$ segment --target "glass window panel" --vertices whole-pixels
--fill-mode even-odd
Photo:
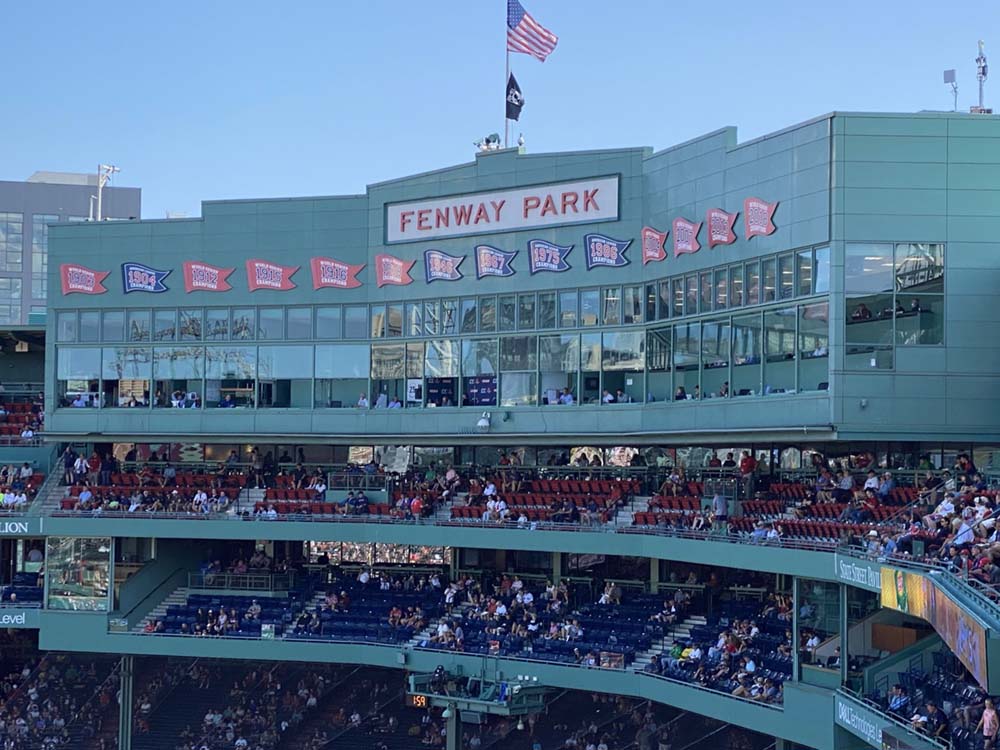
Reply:
[[[261,340],[280,340],[284,339],[284,313],[283,308],[259,308],[259,317],[258,338]]]
[[[63,343],[64,342],[71,343],[76,341],[78,337],[78,320],[76,311],[70,312],[59,312],[56,317],[57,325],[57,342]]]
[[[461,303],[461,333],[475,333],[477,330],[477,302],[476,298],[464,298]]]
[[[828,293],[830,290],[830,251],[829,246],[815,249],[815,267],[814,271],[815,275],[813,292],[817,293]]]
[[[254,380],[256,376],[256,365],[257,351],[256,347],[249,346],[221,347],[206,347],[206,363],[205,367],[206,377],[210,379],[243,380]]]
[[[127,312],[128,324],[128,341],[135,342],[145,342],[150,341],[151,337],[150,332],[150,310],[131,310]]]
[[[516,310],[515,295],[503,295],[499,297],[499,331],[513,331],[516,327],[516,319],[515,321]]]
[[[556,296],[555,292],[543,292],[538,294],[538,327],[542,329],[551,329],[556,327]]]
[[[342,309],[338,306],[333,307],[319,307],[316,311],[316,337],[322,339],[337,339],[341,338],[342,332]]]
[[[0,270],[11,272],[22,272],[23,240],[23,214],[12,212],[0,212]]]
[[[187,347],[158,347],[153,350],[153,376],[159,380],[176,380],[199,379],[204,378],[204,358],[205,348],[198,346],[189,346]]]
[[[387,305],[387,336],[392,337],[399,337],[403,335],[403,305]]]
[[[95,611],[103,612],[108,610],[111,585],[110,567],[111,538],[47,537],[46,550],[47,608],[55,610]]]
[[[580,346],[579,335],[575,334],[547,336],[539,337],[539,369],[543,372],[563,372],[572,373],[578,371],[580,358]]]
[[[194,308],[192,309],[181,309],[179,312],[179,339],[182,341],[201,341],[203,333],[202,324],[202,308]]]
[[[229,310],[224,308],[206,310],[205,339],[213,341],[224,341],[228,339],[229,335]]]
[[[532,330],[536,328],[536,300],[534,294],[523,294],[518,296],[518,330]]]
[[[500,371],[525,370],[537,370],[537,336],[515,336],[502,338],[500,342]]]
[[[383,338],[385,335],[385,305],[373,305],[371,308],[370,320],[371,324],[371,338]]]
[[[580,370],[585,371],[598,372],[601,368],[602,356],[601,337],[601,333],[588,333],[581,335],[581,363]]]
[[[481,340],[462,340],[462,372],[464,376],[491,375],[498,372],[498,342],[494,339],[485,339]]]
[[[426,335],[437,335],[439,331],[440,320],[439,305],[437,301],[426,301],[424,305],[424,326]]]
[[[312,308],[308,307],[291,307],[287,309],[287,338],[291,340],[304,340],[312,338]]]
[[[79,341],[86,343],[95,343],[100,341],[100,313],[96,311],[81,311],[79,317]]]
[[[651,330],[647,332],[647,367],[650,371],[667,372],[673,367],[670,355],[671,349],[671,331],[669,327]]]
[[[316,345],[315,350],[315,377],[326,379],[367,379],[370,371],[370,350],[368,344],[335,344],[333,345]]]
[[[645,334],[641,331],[603,333],[602,362],[602,370],[607,371],[642,371],[645,366]]]
[[[762,343],[762,319],[760,314],[736,316],[732,319],[733,332],[732,339],[732,380],[730,392],[733,397],[756,395],[760,393],[761,385]]]
[[[794,307],[766,312],[764,316],[764,352],[765,356],[764,379],[764,394],[789,392],[795,389],[795,360],[797,348],[795,338],[797,311]]]
[[[713,278],[711,272],[702,272],[700,275],[700,311],[704,313],[712,311],[712,306],[714,294]]]
[[[62,380],[96,380],[100,377],[101,363],[101,350],[97,348],[70,348],[60,347],[57,351],[57,379]]]
[[[647,285],[647,304],[646,321],[651,322],[660,319],[669,318],[670,312],[670,291],[669,280],[664,279],[652,285]],[[654,295],[652,302],[653,307],[650,307],[650,294]]]
[[[415,303],[405,303],[406,329],[406,335],[412,337],[423,336],[423,302],[417,302]]]
[[[559,293],[560,319],[560,326],[566,328],[576,327],[578,324],[578,300],[577,293],[574,289],[573,291],[563,291]]]
[[[939,243],[902,243],[896,245],[896,272],[895,287],[898,292],[910,294],[944,293],[944,245]]]
[[[622,317],[621,287],[612,287],[602,289],[602,319],[604,325],[620,325]]]
[[[454,299],[446,299],[441,301],[441,316],[440,325],[442,334],[450,335],[456,333],[457,321],[458,318],[457,309],[458,300]]]
[[[705,321],[702,327],[702,378],[701,387],[705,398],[729,397],[729,371],[731,336],[731,330],[728,322]]]
[[[893,341],[894,305],[892,293],[861,296],[847,296],[846,301],[846,343],[866,343],[891,345]]]
[[[824,302],[799,306],[799,365],[800,369],[799,384],[800,390],[827,390],[829,382],[828,358],[829,316],[829,303]]]
[[[944,297],[940,295],[923,294],[919,297],[906,298],[901,293],[897,295],[896,332],[896,343],[902,345],[943,345],[944,327],[943,317],[944,309]]]
[[[154,310],[154,327],[153,340],[157,342],[164,341],[173,341],[176,337],[176,311],[172,309],[161,310]]]
[[[592,326],[597,325],[600,319],[599,314],[600,309],[599,290],[586,290],[580,292],[580,326]]]
[[[537,405],[538,397],[536,384],[537,380],[536,374],[532,372],[518,372],[516,373],[504,373],[501,377],[501,397],[500,406],[505,407],[530,406]]]
[[[496,297],[481,297],[479,300],[479,330],[483,333],[492,332],[496,331]]]
[[[684,312],[688,315],[698,314],[698,279],[697,275],[690,275],[685,278],[685,307]]]
[[[313,347],[308,345],[297,345],[293,346],[261,346],[258,350],[258,379],[309,379],[309,374],[313,369]],[[401,351],[398,358],[402,359]]]
[[[344,338],[351,339],[362,339],[367,338],[368,332],[368,310],[367,306],[348,306],[344,308]]]
[[[423,342],[411,342],[406,344],[406,378],[422,378],[424,371],[424,354],[425,346]]]
[[[457,377],[459,373],[460,360],[458,342],[450,340],[432,340],[427,342],[426,353],[425,376],[433,378]]]
[[[761,302],[766,303],[775,301],[777,292],[776,275],[776,258],[770,258],[762,260],[762,291]]]
[[[405,375],[404,344],[373,344],[371,348],[371,377],[379,379],[402,379]]]
[[[102,361],[102,379],[107,380],[121,380],[125,379],[140,380],[149,380],[151,373],[152,351],[147,347],[104,347]]]
[[[674,346],[673,350],[675,391],[674,400],[684,400],[688,398],[694,398],[698,395],[700,350],[700,341],[701,325],[697,322],[678,324],[674,326]]]
[[[622,321],[626,324],[640,324],[644,321],[643,287],[639,286],[625,286],[622,290]],[[654,300],[655,306],[655,296],[651,294]]]
[[[715,310],[723,310],[727,308],[728,298],[728,281],[727,268],[714,270],[715,296]]]
[[[672,298],[672,315],[676,317],[684,316],[685,292],[683,278],[678,277],[671,280]]]
[[[744,270],[742,266],[733,266],[729,268],[729,284],[730,288],[729,303],[729,307],[740,307],[744,305],[743,284],[744,280],[743,276]]]
[[[892,369],[894,365],[893,360],[894,351],[892,347],[886,347],[871,345],[856,345],[848,344],[845,348],[845,366],[847,370]]]
[[[251,340],[254,338],[256,329],[256,310],[253,308],[234,308],[232,311],[232,317],[231,336],[233,340]]]
[[[758,261],[751,261],[746,264],[746,292],[748,305],[755,305],[761,303],[760,286],[760,266]]]
[[[796,295],[801,296],[811,295],[813,288],[813,257],[812,250],[803,250],[796,253],[796,280],[797,284]]]
[[[48,259],[48,224],[58,222],[60,217],[55,214],[34,214],[32,218],[31,261],[31,297],[36,300],[43,300],[47,297]]]
[[[791,299],[795,293],[795,267],[794,256],[790,255],[783,255],[778,258],[778,267],[779,299]]]
[[[846,293],[869,294],[890,292],[894,289],[893,274],[893,246],[888,244],[872,244],[848,243],[845,248],[845,289]]]
[[[102,337],[105,342],[118,342],[124,340],[124,312],[119,310],[102,312]]]

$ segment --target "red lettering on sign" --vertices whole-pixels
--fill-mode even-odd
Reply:
[[[431,211],[430,209],[421,209],[417,211],[417,229],[420,231],[430,230],[432,228],[429,222]]]
[[[458,205],[454,207],[455,220],[456,226],[465,225],[469,225],[472,215],[472,207],[471,203],[466,205]]]
[[[486,208],[485,204],[481,202],[478,207],[474,221],[474,224],[479,224],[482,220],[489,224],[489,215]]]
[[[562,193],[561,198],[561,213],[566,215],[568,207],[571,207],[574,213],[578,212],[577,206],[578,194],[575,192],[571,191]]]
[[[583,211],[586,212],[589,210],[591,205],[595,211],[600,211],[600,208],[596,201],[596,195],[600,188],[596,188],[592,190],[584,190],[583,203]]]
[[[448,227],[450,218],[448,208],[443,209],[436,209],[435,222],[435,227]]]
[[[406,225],[412,222],[413,211],[402,211],[400,214],[400,229],[399,227],[401,233],[406,231]]]
[[[539,198],[535,196],[525,196],[523,200],[523,218],[527,219],[530,211],[539,208],[541,202]]]
[[[500,200],[499,202],[495,201],[490,202],[494,210],[494,222],[500,222],[500,214],[502,209],[505,204],[506,200]]]
[[[544,202],[540,215],[544,217],[549,213],[556,214],[557,212],[556,206],[554,201],[551,195],[547,195]]]

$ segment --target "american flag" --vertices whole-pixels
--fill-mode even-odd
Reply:
[[[531,55],[540,61],[544,62],[547,56],[553,52],[558,42],[558,37],[535,21],[531,15],[527,13],[518,0],[507,0],[507,23],[508,27],[507,36],[507,50]]]

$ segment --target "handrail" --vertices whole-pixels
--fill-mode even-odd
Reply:
[[[866,709],[878,714],[883,720],[906,732],[907,735],[919,739],[944,750],[948,750],[950,743],[941,741],[929,735],[914,731],[910,725],[883,711],[880,705],[858,694],[845,686],[841,686],[835,691],[843,697],[860,705]]]
[[[294,573],[290,572],[286,574],[256,573],[239,574],[226,572],[218,573],[188,573],[188,589],[223,589],[261,591],[280,591],[287,592],[294,588]]]

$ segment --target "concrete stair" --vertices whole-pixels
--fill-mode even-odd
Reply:
[[[145,626],[148,621],[161,619],[166,615],[167,607],[183,605],[186,601],[189,593],[188,587],[182,587],[177,589],[170,594],[151,611],[138,623],[133,627],[132,632],[137,633],[143,632]]]
[[[655,639],[650,649],[636,654],[636,658],[630,668],[635,671],[644,671],[646,667],[663,653],[669,651],[675,640],[686,641],[690,638],[691,630],[700,625],[704,625],[708,622],[704,616],[696,615],[687,618],[673,627],[669,633],[662,638]]]
[[[616,527],[629,527],[633,525],[634,514],[637,512],[646,512],[648,509],[649,496],[635,496],[630,503],[619,509],[613,524]]]

